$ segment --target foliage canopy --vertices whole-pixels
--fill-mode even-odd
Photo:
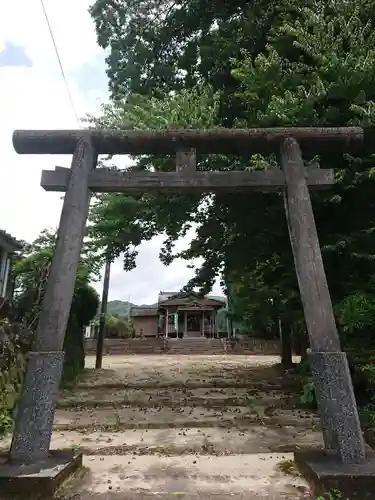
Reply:
[[[315,125],[328,126],[367,125],[374,123],[375,3],[369,0],[357,4],[343,0],[277,1],[270,3],[263,0],[223,2],[196,0],[177,1],[133,0],[129,2],[97,0],[91,9],[100,45],[110,51],[107,61],[112,101],[96,122],[97,126],[110,125],[117,128],[157,128],[161,127]],[[234,313],[247,317],[250,324],[261,319],[264,328],[272,317],[270,307],[282,316],[287,312],[297,326],[303,327],[298,293],[284,217],[282,201],[278,195],[229,193],[209,197],[203,200],[193,196],[143,196],[136,199],[117,194],[102,197],[92,211],[93,233],[101,228],[101,237],[113,242],[119,253],[125,251],[125,267],[133,267],[136,247],[141,241],[159,233],[166,233],[166,241],[161,253],[166,264],[173,259],[173,243],[193,225],[197,227],[197,235],[188,250],[177,255],[187,259],[200,258],[204,263],[187,287],[199,286],[205,292],[209,290],[216,274],[220,273],[224,284],[232,283]],[[319,157],[321,166],[335,168],[337,184],[330,193],[313,195],[314,209],[333,303],[338,304],[359,290],[369,294],[373,288],[375,253],[374,156],[326,155]],[[256,155],[249,159],[208,155],[198,158],[198,168],[211,170],[268,168],[275,165],[275,158]],[[175,167],[170,159],[143,157],[136,160],[133,168],[171,170]],[[124,205],[134,207],[125,214]]]

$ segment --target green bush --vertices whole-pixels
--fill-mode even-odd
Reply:
[[[369,385],[374,389],[375,392],[375,365],[371,364],[367,364],[361,367],[361,371],[368,381]]]
[[[375,365],[371,364],[366,364],[361,366],[360,370],[363,377],[366,381],[366,387],[367,391],[366,396],[366,403],[363,408],[363,413],[367,420],[368,425],[371,427],[375,427]]]
[[[338,305],[337,310],[338,321],[341,328],[341,333],[342,337],[350,339],[354,335],[367,330],[372,330],[375,324],[375,297],[367,293],[357,292],[348,296]]]
[[[26,354],[30,348],[33,334],[30,330],[26,328],[20,323],[11,323],[6,319],[1,319],[0,322],[0,436],[7,432],[12,427],[14,409],[22,385],[26,364]]]
[[[97,277],[102,261],[84,245],[78,266],[74,293],[64,341],[65,359],[63,377],[65,381],[74,379],[84,367],[84,327],[88,325],[97,312],[99,304],[99,298],[96,292],[88,283]],[[57,234],[44,230],[34,242],[24,247],[23,252],[16,260],[13,271],[15,282],[15,299],[18,317],[22,323],[36,327],[39,317],[46,284],[56,241]]]
[[[26,327],[20,322],[11,322],[7,319],[0,319],[0,436],[4,434],[12,427],[16,404],[22,385],[26,364],[26,354],[30,350],[34,333],[31,329]],[[63,383],[73,381],[84,368],[84,328],[96,314],[99,303],[99,298],[95,290],[86,283],[76,287],[73,299],[64,342],[65,355],[63,377]]]
[[[313,408],[317,407],[316,406],[316,398],[314,382],[313,382],[312,378],[308,378],[302,387],[302,392],[300,396],[300,402],[304,405]]]
[[[130,320],[125,317],[107,316],[105,324],[105,334],[106,338],[133,338],[134,334],[134,328]],[[96,321],[97,326],[99,326],[100,320],[100,314]]]
[[[63,383],[74,381],[84,368],[85,364],[84,337],[84,332],[85,328],[96,315],[99,305],[99,297],[96,291],[90,286],[86,284],[82,284],[76,287],[72,302],[72,304],[64,341],[65,358],[64,362]]]

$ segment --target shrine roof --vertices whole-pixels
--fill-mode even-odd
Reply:
[[[199,305],[203,307],[225,307],[225,300],[218,299],[207,296],[200,296],[194,293],[188,294],[177,293],[173,294],[167,294],[170,296],[164,300],[160,300],[163,295],[163,291],[159,296],[159,307],[174,306],[189,306],[190,304]]]
[[[138,307],[136,306],[131,308],[131,316],[134,317],[154,316],[158,316],[158,308],[156,307]]]

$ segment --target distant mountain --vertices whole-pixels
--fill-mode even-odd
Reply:
[[[147,305],[148,304],[136,305],[127,301],[113,300],[115,301],[109,301],[107,307],[107,315],[112,316],[125,317],[129,315],[130,309],[133,307],[145,307],[143,308],[156,307],[158,303]]]
[[[159,303],[149,304],[136,305],[127,301],[114,300],[108,302],[107,310],[107,314],[111,316],[125,317],[129,315],[130,309],[133,307],[143,307],[145,308],[156,307]],[[225,301],[225,297],[219,296],[208,296],[213,299]]]
[[[109,301],[108,303],[107,310],[107,314],[111,316],[115,316],[124,317],[128,316],[129,313],[131,308],[135,305],[131,303],[126,301],[115,300],[113,301]]]

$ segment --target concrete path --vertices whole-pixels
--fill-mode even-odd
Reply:
[[[298,500],[311,498],[307,484],[294,470],[292,462],[294,450],[305,446],[321,446],[321,434],[317,415],[299,410],[275,367],[279,358],[270,356],[109,356],[104,359],[104,369],[97,371],[93,370],[94,358],[88,357],[86,373],[75,388],[62,391],[55,419],[52,448],[73,448],[84,452],[85,475],[74,478],[64,487],[60,496],[67,500],[107,500],[159,498],[241,499]]]

